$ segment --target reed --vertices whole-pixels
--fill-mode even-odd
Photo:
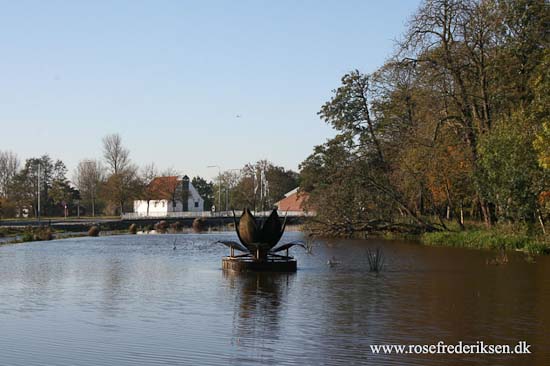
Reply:
[[[313,240],[311,238],[307,238],[304,245],[305,245],[305,249],[307,254],[309,255],[313,255]]]
[[[374,251],[369,248],[368,250],[367,248],[367,259],[369,267],[369,271],[372,272],[378,273],[383,269],[384,263],[384,257],[382,251],[380,247],[379,247],[374,250]]]

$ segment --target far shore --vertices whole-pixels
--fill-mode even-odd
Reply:
[[[167,228],[159,233],[155,231],[152,224],[148,221],[141,222],[137,221],[130,222],[117,217],[69,218],[50,218],[42,219],[40,226],[35,219],[19,220],[1,220],[0,225],[0,245],[14,244],[33,241],[39,241],[45,237],[35,233],[47,228],[52,235],[45,235],[46,239],[63,239],[88,236],[88,229],[92,226],[100,227],[100,236],[126,235],[135,233],[138,234],[161,235],[165,233],[174,234],[211,233],[234,232],[234,226],[232,221],[211,222],[200,231],[195,231],[189,221],[177,229]],[[410,240],[426,246],[447,246],[487,250],[522,251],[529,255],[550,255],[550,241],[546,238],[509,232],[502,230],[473,227],[463,231],[451,230],[420,234],[404,234],[382,233],[371,237],[381,236],[386,239]],[[286,231],[306,231],[302,222],[287,225]],[[135,225],[134,232],[130,228],[131,224]]]

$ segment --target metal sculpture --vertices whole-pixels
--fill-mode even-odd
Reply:
[[[259,223],[249,209],[245,208],[238,222],[233,211],[233,216],[235,227],[239,242],[231,241],[217,241],[227,246],[231,249],[230,257],[224,258],[223,265],[224,269],[237,269],[241,268],[255,270],[285,270],[296,270],[296,262],[293,257],[289,256],[288,251],[293,246],[306,247],[301,241],[294,241],[278,246],[277,245],[281,238],[286,227],[286,216],[282,223],[276,209],[273,210],[267,219]],[[235,255],[235,250],[245,253],[240,255]],[[286,255],[277,254],[286,250]],[[247,266],[246,263],[252,263]]]

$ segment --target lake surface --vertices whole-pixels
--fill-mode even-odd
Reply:
[[[550,257],[541,257],[529,264],[521,253],[509,254],[509,263],[501,266],[487,265],[487,260],[495,256],[493,252],[446,248],[424,247],[413,243],[377,240],[355,240],[315,241],[312,256],[298,248],[290,251],[297,257],[299,270],[294,274],[234,274],[221,271],[221,257],[228,254],[228,248],[212,243],[218,239],[237,239],[229,234],[122,236],[71,239],[0,246],[0,365],[283,365],[520,365],[550,365]],[[457,341],[515,345],[520,340],[531,345],[532,355],[374,355],[369,345],[392,344],[435,344],[439,341],[454,345]],[[365,249],[383,247],[386,266],[380,275],[368,273]],[[282,242],[302,238],[300,233],[286,233]],[[341,263],[331,268],[326,262],[333,257]]]

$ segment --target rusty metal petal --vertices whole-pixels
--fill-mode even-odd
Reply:
[[[283,230],[281,222],[276,209],[275,208],[270,215],[264,223],[261,232],[261,241],[266,244],[271,248],[275,246],[279,241],[283,233]]]
[[[239,221],[238,230],[238,235],[243,244],[247,247],[249,247],[254,243],[258,243],[260,240],[260,230],[258,229],[256,221],[254,217],[251,213],[249,209],[245,209]]]

